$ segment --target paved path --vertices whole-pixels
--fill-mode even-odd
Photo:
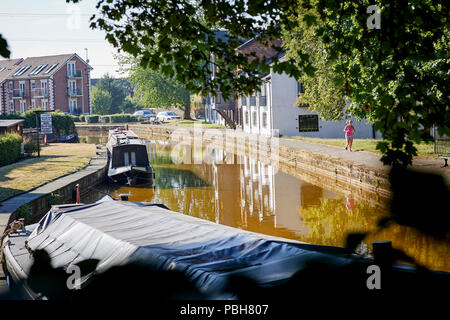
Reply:
[[[343,146],[339,147],[293,139],[281,138],[280,141],[280,146],[284,146],[306,151],[330,155],[330,156],[342,158],[344,160],[351,161],[370,168],[387,172],[389,171],[390,167],[385,165],[380,161],[381,155],[371,152],[358,150],[355,144],[353,152],[349,152],[344,149],[345,142],[343,140]],[[430,157],[418,157],[413,160],[413,164],[412,168],[419,170],[443,175],[449,185],[450,185],[450,167],[442,168],[444,161],[443,159]]]

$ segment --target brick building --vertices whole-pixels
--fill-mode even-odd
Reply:
[[[0,60],[0,113],[21,113],[34,108],[41,108],[45,110],[59,110],[66,113],[77,114],[91,114],[91,96],[90,73],[92,69],[87,63],[76,54],[64,54],[51,56],[34,57],[16,59]]]

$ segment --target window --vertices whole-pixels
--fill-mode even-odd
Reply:
[[[47,94],[47,80],[41,80],[41,87],[42,95],[46,96]]]
[[[247,111],[245,111],[245,124],[248,125],[249,123],[249,112]]]
[[[253,125],[256,126],[257,126],[257,112],[255,111],[253,111],[252,116]]]
[[[241,97],[241,106],[246,106],[247,104],[247,97]]]
[[[31,101],[32,108],[36,108],[36,101],[37,100],[33,99]]]
[[[10,111],[13,112],[14,112],[14,103],[11,99],[10,104]]]
[[[73,114],[75,114],[77,111],[77,100],[75,99],[70,99],[69,104],[70,113]]]
[[[47,99],[43,99],[42,101],[41,99],[41,106],[43,110],[47,110],[48,108],[48,101]]]
[[[13,89],[13,81],[9,81],[9,90],[12,91]]]
[[[299,119],[299,132],[312,132],[319,131],[318,120],[318,116],[316,115],[300,115],[298,119]]]
[[[129,154],[130,153],[126,152],[124,154],[124,164],[125,166],[129,166]]]
[[[54,64],[49,67],[44,73],[45,74],[47,74],[51,72],[58,64],[59,63],[55,64]]]
[[[26,89],[25,84],[25,82],[19,82],[19,90],[23,98]]]
[[[22,66],[24,67],[20,67],[13,75],[14,76],[19,76],[26,72],[31,66]]]
[[[69,62],[67,65],[68,75],[71,76],[75,75],[75,62]]]
[[[134,166],[136,166],[136,154],[135,152],[131,152],[131,164]]]
[[[35,81],[33,80],[31,81],[30,82],[32,92],[33,91],[35,90]]]
[[[24,100],[20,100],[20,112],[23,113],[26,111],[26,101]]]
[[[298,94],[300,93],[304,93],[304,88],[303,83],[297,81],[297,86]]]
[[[48,64],[43,64],[38,66],[29,74],[32,75],[36,75],[42,71]]]
[[[267,112],[263,112],[262,115],[262,124],[263,128],[267,128]]]

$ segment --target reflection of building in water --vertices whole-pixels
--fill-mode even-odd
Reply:
[[[272,166],[261,163],[261,162],[243,155],[240,164],[240,180],[241,192],[240,196],[241,202],[241,220],[244,227],[247,227],[249,222],[248,218],[256,219],[261,223],[269,223],[273,224],[275,201],[273,184],[274,176],[274,170]]]

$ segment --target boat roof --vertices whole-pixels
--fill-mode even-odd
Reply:
[[[290,278],[308,258],[323,254],[307,249],[309,245],[296,241],[259,234],[218,224],[205,220],[189,216],[163,208],[158,205],[138,202],[107,201],[99,203],[71,208],[53,209],[43,218],[28,239],[28,244],[33,250],[44,249],[50,254],[54,267],[66,266],[88,259],[100,259],[97,270],[102,271],[112,266],[126,263],[137,262],[154,267],[160,270],[177,270],[182,272],[205,292],[222,287],[227,275],[237,274],[252,278],[262,285],[269,285]],[[336,265],[346,262],[335,258]]]
[[[116,145],[127,144],[131,143],[135,144],[137,143],[142,144],[142,142],[139,138],[133,131],[125,129],[126,128],[117,128],[109,131],[109,143],[112,145]]]

